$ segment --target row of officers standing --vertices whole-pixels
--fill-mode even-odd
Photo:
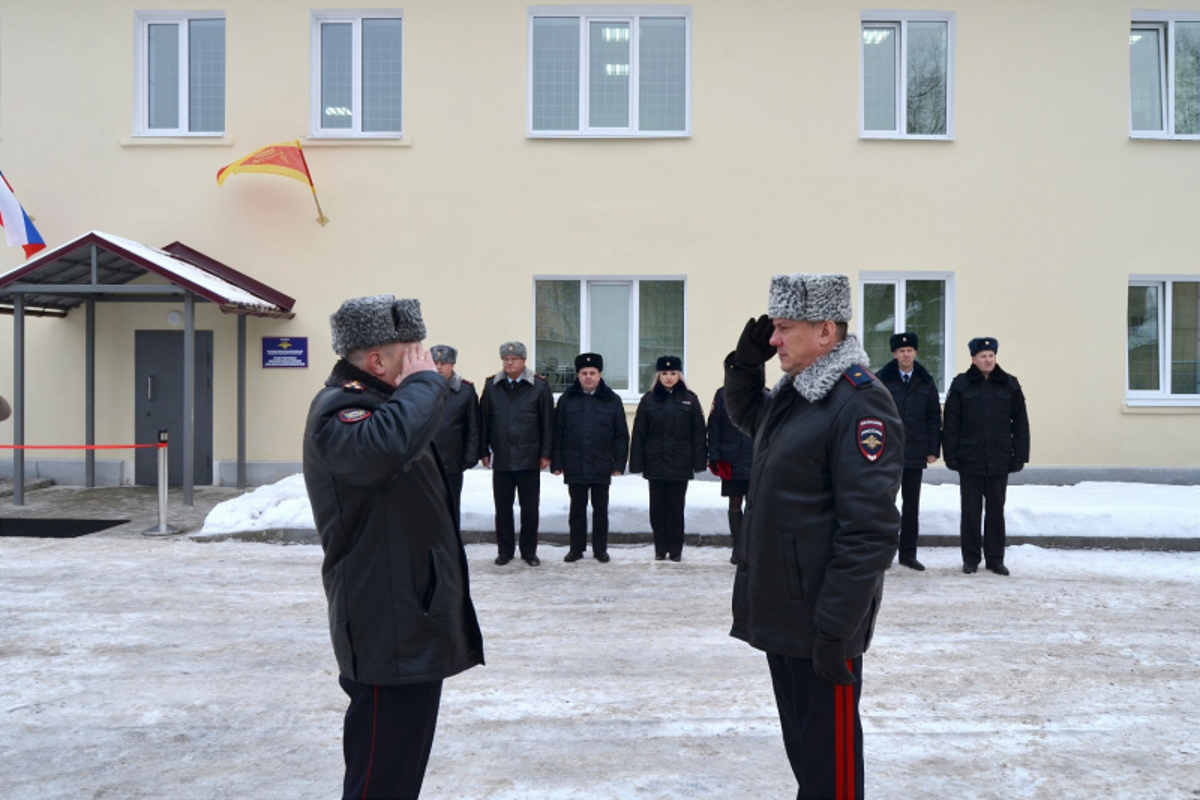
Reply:
[[[523,343],[512,341],[500,346],[502,369],[486,381],[480,400],[473,384],[456,374],[457,349],[439,344],[429,350],[439,373],[449,382],[450,393],[436,444],[450,480],[456,512],[460,510],[463,473],[480,461],[492,470],[498,566],[508,564],[518,552],[526,564],[537,566],[540,472],[547,468],[564,479],[570,496],[568,562],[579,561],[587,550],[587,507],[592,504],[592,552],[597,561],[608,562],[608,509],[611,478],[628,471],[644,475],[649,487],[649,515],[657,560],[681,561],[685,534],[685,503],[689,481],[707,468],[722,480],[722,496],[728,498],[728,524],[736,548],[752,464],[753,441],[732,424],[725,407],[724,388],[716,390],[706,424],[699,399],[683,381],[681,359],[671,354],[657,359],[654,385],[639,401],[631,438],[621,398],[603,381],[603,356],[595,353],[581,353],[575,360],[576,380],[562,393],[555,408],[549,384],[526,366],[527,351]],[[1004,508],[1008,474],[1021,470],[1029,458],[1030,440],[1025,400],[1018,380],[996,364],[997,339],[983,336],[968,342],[973,366],[955,378],[946,395],[944,424],[936,381],[917,359],[919,337],[910,331],[894,334],[889,342],[893,357],[875,376],[891,394],[905,431],[899,563],[911,569],[925,571],[917,556],[922,472],[944,453],[947,467],[959,473],[961,509],[960,536],[964,573],[975,573],[981,563],[997,574],[1006,575]],[[519,539],[512,506],[519,499],[520,511]]]

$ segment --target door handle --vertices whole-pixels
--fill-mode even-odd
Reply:
[[[154,401],[153,390],[153,376],[148,376],[147,381],[147,401]]]

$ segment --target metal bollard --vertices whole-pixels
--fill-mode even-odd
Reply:
[[[159,430],[159,445],[157,449],[158,465],[157,485],[158,493],[158,525],[143,531],[144,535],[152,536],[157,535],[168,535],[177,533],[180,531],[167,525],[168,488],[169,476],[168,445],[168,432],[164,430]]]

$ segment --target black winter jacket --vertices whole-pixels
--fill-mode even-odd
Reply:
[[[624,472],[629,448],[629,433],[623,402],[602,379],[592,395],[588,395],[577,379],[559,398],[554,417],[555,422],[551,471],[562,472],[565,483],[611,483],[612,472]]]
[[[967,371],[956,376],[947,394],[943,435],[944,458],[948,468],[966,474],[992,477],[1018,471],[1028,462],[1030,455],[1030,432],[1025,399],[1017,378],[1005,372],[996,364],[989,379],[973,364]]]
[[[699,399],[681,380],[669,392],[656,381],[653,389],[642,397],[636,412],[631,442],[630,473],[642,473],[647,480],[685,481],[692,480],[697,472],[704,472],[707,461],[705,423]]]
[[[439,424],[448,387],[445,380],[433,372],[413,374],[395,389],[341,360],[310,406],[303,442],[303,473],[324,554],[322,577],[328,601],[331,639],[341,675],[351,680],[372,685],[396,685],[440,680],[483,662],[482,638],[470,594],[467,562],[440,459],[431,443]]]
[[[441,426],[435,438],[435,443],[447,472],[461,472],[471,469],[478,461],[480,448],[479,407],[476,391],[472,383],[453,373],[448,381],[449,394],[446,401]]]
[[[708,458],[709,462],[724,461],[730,463],[732,470],[732,480],[749,481],[752,466],[753,440],[737,429],[729,418],[725,401],[725,388],[717,389],[713,399],[708,418],[707,426]]]
[[[941,449],[941,407],[935,381],[918,360],[914,362],[912,376],[908,384],[904,382],[897,362],[894,358],[875,375],[890,392],[905,429],[904,468],[909,469],[926,469],[928,456],[939,457]]]
[[[810,402],[788,382],[764,398],[765,369],[731,364],[725,371],[726,400],[731,419],[742,431],[755,436],[754,461],[745,516],[735,552],[738,563],[733,592],[733,636],[765,652],[809,659],[816,630],[844,640],[848,659],[867,650],[882,597],[885,573],[897,549],[900,517],[895,501],[902,473],[903,429],[888,391],[855,361],[865,357],[854,336],[848,339],[808,369],[827,371],[818,391]]]
[[[553,431],[553,402],[552,393],[546,380],[526,369],[521,377],[510,386],[506,376],[502,370],[486,382],[480,403],[481,423],[481,457],[492,455],[491,469],[499,471],[540,470],[540,458],[551,458]]]

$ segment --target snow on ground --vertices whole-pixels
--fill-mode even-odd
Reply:
[[[87,536],[73,540],[0,538],[0,796],[64,798],[298,798],[338,796],[341,773],[340,728],[346,702],[337,685],[320,579],[320,547]],[[956,548],[924,548],[925,573],[891,569],[874,646],[865,658],[864,720],[869,798],[1152,798],[1200,796],[1200,554],[1048,550],[1026,545],[1008,550],[1012,576],[962,575]],[[727,635],[732,568],[725,548],[685,548],[683,563],[654,562],[650,546],[612,547],[613,562],[562,563],[566,548],[542,545],[542,567],[494,566],[492,545],[467,547],[489,664],[448,680],[423,798],[429,799],[782,798],[796,791],[780,740],[765,658]]]
[[[1183,486],[1092,482],[1072,486],[1010,485],[1006,502],[1007,531],[1010,536],[1095,536],[1172,538],[1200,536],[1200,486]],[[315,525],[300,474],[217,505],[206,520],[201,534],[281,529],[311,529]],[[610,497],[610,531],[627,533],[649,532],[646,483],[640,476],[626,475],[614,479]],[[693,481],[688,488],[686,530],[691,534],[728,534],[727,499],[720,497],[719,481]],[[921,533],[957,536],[959,528],[959,488],[953,484],[923,486],[921,497]],[[467,531],[494,531],[494,513],[490,471],[476,468],[465,473],[462,503],[462,528]],[[569,500],[563,480],[547,472],[541,473],[540,530],[547,532],[566,532]]]

